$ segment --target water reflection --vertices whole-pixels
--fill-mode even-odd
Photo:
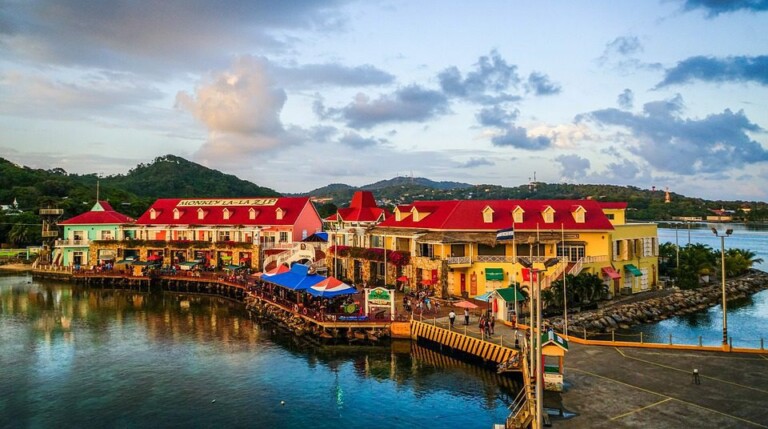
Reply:
[[[85,421],[91,427],[199,426],[212,427],[296,427],[331,428],[351,426],[374,427],[487,427],[506,418],[507,406],[519,386],[507,378],[420,347],[410,342],[394,342],[391,347],[318,347],[284,334],[279,328],[250,319],[240,305],[223,299],[190,295],[154,294],[81,288],[70,284],[34,282],[23,276],[0,277],[0,386],[0,390],[14,395],[0,395],[0,427],[83,427]]]

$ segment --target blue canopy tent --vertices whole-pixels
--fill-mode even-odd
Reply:
[[[270,276],[262,276],[262,280],[293,291],[303,291],[316,284],[326,279],[326,277],[315,274],[309,274],[308,270],[308,266],[300,264],[294,264],[288,272],[283,273]]]

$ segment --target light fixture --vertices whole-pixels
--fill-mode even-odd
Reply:
[[[544,264],[545,267],[548,268],[555,265],[559,263],[559,258],[550,258],[545,261]]]
[[[727,229],[726,231],[726,235],[730,236],[733,233],[733,229]]]
[[[526,268],[530,268],[532,267],[532,263],[531,262],[528,258],[522,257],[518,257],[518,262]]]

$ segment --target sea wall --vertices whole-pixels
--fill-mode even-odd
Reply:
[[[675,288],[663,296],[657,296],[635,302],[624,304],[609,304],[603,308],[568,315],[568,329],[577,335],[585,330],[589,333],[608,332],[618,328],[625,329],[631,326],[643,323],[651,323],[679,315],[700,311],[722,303],[722,287],[720,283],[691,290],[682,290]],[[768,273],[756,270],[752,270],[746,275],[726,281],[726,296],[729,301],[749,296],[755,293],[768,288]],[[554,317],[546,320],[558,331],[562,331],[563,323],[563,317]]]

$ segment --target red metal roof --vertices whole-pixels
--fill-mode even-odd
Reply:
[[[57,223],[60,225],[85,225],[108,224],[122,224],[131,223],[135,221],[134,219],[130,217],[117,212],[105,201],[99,201],[92,209],[92,210],[63,221]]]
[[[519,206],[523,211],[523,222],[514,224],[515,229],[524,230],[547,230],[563,228],[567,230],[614,230],[613,226],[596,201],[585,200],[449,200],[447,201],[416,201],[411,204],[396,207],[400,213],[411,213],[399,221],[393,215],[377,226],[382,227],[413,228],[417,229],[494,231],[513,226],[513,211]],[[584,207],[584,223],[576,222],[572,213],[574,206]],[[549,206],[554,210],[553,222],[545,222],[541,212]],[[487,207],[493,211],[490,222],[485,222],[484,211]],[[414,221],[414,210],[419,214],[420,220]]]
[[[254,225],[287,226],[294,225],[305,207],[312,206],[308,197],[271,197],[267,198],[255,197],[253,198],[222,198],[182,199],[177,198],[156,200],[148,210],[140,216],[136,223],[140,225],[162,224],[185,225]],[[225,208],[229,214],[229,218],[225,220]],[[203,219],[199,218],[199,211],[203,213]],[[282,218],[278,219],[278,212],[282,212]],[[174,208],[178,213],[178,218],[175,218]],[[256,216],[251,220],[251,210]],[[152,219],[153,210],[156,216]]]
[[[391,216],[391,213],[386,210],[377,206],[372,192],[368,191],[356,191],[353,196],[350,207],[338,209],[336,213],[326,218],[325,221],[335,221],[340,220],[346,222],[377,222],[382,216],[386,218]]]

